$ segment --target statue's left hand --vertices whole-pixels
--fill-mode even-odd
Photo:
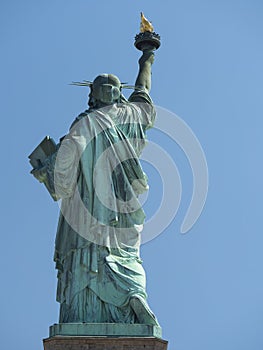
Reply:
[[[47,177],[46,168],[45,166],[39,169],[33,169],[31,172],[31,173],[39,182],[43,183],[46,179]]]

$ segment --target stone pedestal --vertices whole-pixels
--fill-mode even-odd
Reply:
[[[152,337],[145,338],[143,337],[101,337],[67,336],[55,336],[44,340],[44,350],[167,350],[167,341],[160,339]]]
[[[44,350],[167,350],[167,341],[161,339],[161,328],[157,326],[138,324],[113,324],[107,323],[103,324],[75,323],[69,323],[65,324],[56,324],[50,327],[49,338],[44,339]]]

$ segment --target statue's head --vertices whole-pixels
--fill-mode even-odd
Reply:
[[[107,105],[112,104],[119,101],[120,100],[121,92],[121,83],[119,79],[115,75],[111,74],[102,74],[98,76],[97,76],[93,82],[91,88],[91,96],[89,97],[92,97],[94,102],[96,101],[99,104]]]

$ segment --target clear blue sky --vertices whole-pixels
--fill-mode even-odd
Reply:
[[[188,207],[192,191],[191,169],[182,150],[169,139],[162,146],[170,154],[177,166],[182,180],[182,201],[177,215],[171,225],[157,238],[142,246],[141,252],[146,271],[149,302],[163,328],[163,337],[169,341],[169,350],[263,350],[263,282],[262,189],[263,67],[263,3],[259,0],[182,0],[152,1],[24,0],[8,0],[0,4],[1,66],[1,147],[2,151],[1,250],[0,258],[1,274],[0,308],[1,348],[12,350],[42,350],[42,338],[48,337],[48,327],[58,321],[58,306],[55,301],[56,274],[52,260],[58,213],[58,208],[43,187],[29,175],[30,167],[26,157],[47,133],[57,139],[66,133],[75,116],[86,108],[87,90],[67,85],[73,80],[92,79],[102,72],[115,73],[123,81],[133,84],[136,78],[139,53],[133,46],[133,37],[138,31],[140,10],[146,14],[162,37],[162,45],[156,54],[153,70],[152,96],[155,103],[179,115],[190,127],[198,138],[206,155],[210,177],[209,193],[203,213],[189,233],[180,235],[180,227]],[[146,211],[150,217],[160,204],[160,178],[155,171],[146,165],[151,187]],[[153,131],[148,134],[150,140],[157,136]]]

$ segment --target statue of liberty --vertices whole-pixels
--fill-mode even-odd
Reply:
[[[139,71],[133,91],[128,100],[121,94],[124,86],[114,74],[100,74],[91,82],[75,83],[90,87],[89,108],[78,116],[71,126],[67,135],[62,138],[52,154],[46,157],[40,167],[33,169],[32,173],[38,180],[46,185],[55,200],[61,199],[60,215],[56,237],[54,258],[58,272],[57,300],[60,304],[59,323],[130,323],[158,325],[157,320],[148,305],[145,282],[145,274],[139,254],[140,236],[145,218],[138,196],[148,190],[147,178],[142,169],[139,157],[145,145],[146,131],[154,125],[155,110],[149,94],[151,86],[151,68],[154,58],[154,46],[146,44],[139,62]]]

